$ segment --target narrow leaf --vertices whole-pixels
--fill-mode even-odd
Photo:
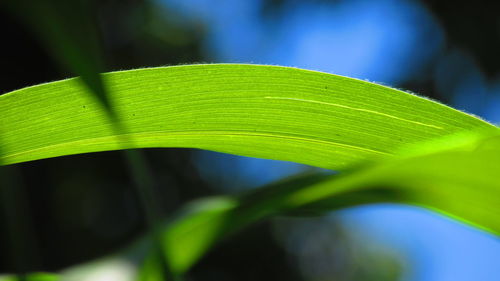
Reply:
[[[44,84],[19,90],[0,96],[0,131],[2,135],[0,140],[1,164],[8,164],[72,154],[131,148],[160,147],[177,147],[198,148],[255,157],[293,161],[325,168],[341,169],[360,161],[389,158],[401,144],[413,143],[476,128],[496,128],[490,124],[441,104],[394,89],[363,81],[323,73],[283,67],[250,65],[192,65],[127,71],[105,74],[104,79],[109,88],[109,97],[127,134],[118,134],[105,112],[87,93],[87,89],[74,79]]]

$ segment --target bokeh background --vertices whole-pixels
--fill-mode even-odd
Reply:
[[[360,78],[421,94],[477,115],[493,123],[500,123],[500,1],[382,0],[103,0],[86,2],[85,16],[97,31],[103,66],[105,71],[193,63],[250,63],[292,66]],[[301,218],[280,217],[257,225],[229,239],[210,252],[188,275],[188,280],[322,280],[489,281],[500,280],[500,242],[497,238],[417,207],[393,205],[373,205],[348,209],[321,217]],[[31,271],[56,271],[117,252],[145,233],[146,229],[143,213],[121,154],[117,152],[106,152],[36,161],[7,167],[2,183],[16,186],[15,196],[9,198],[3,193],[0,223],[0,272],[13,272],[15,254],[28,257]],[[239,193],[312,168],[292,163],[249,158],[189,149],[148,149],[145,153],[151,165],[164,218],[192,199],[210,195]],[[57,56],[24,16],[0,5],[1,47],[0,94],[23,87],[73,76],[71,72],[55,60]],[[86,280],[129,280],[135,265],[133,261],[112,264]],[[8,229],[12,217],[21,219],[28,240],[14,248]]]

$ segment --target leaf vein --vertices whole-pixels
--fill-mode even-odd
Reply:
[[[286,100],[291,100],[295,101],[313,103],[333,106],[347,109],[374,114],[394,119],[423,126],[424,126],[441,130],[445,129],[442,127],[417,121],[411,120],[380,112],[372,110],[360,108],[353,107],[345,105],[331,103],[311,100],[295,98],[285,97],[275,97],[267,96],[263,98],[269,99]]]

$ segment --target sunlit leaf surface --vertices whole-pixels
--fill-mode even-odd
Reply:
[[[490,124],[438,103],[397,90],[367,82],[328,74],[285,67],[246,65],[196,65],[124,71],[106,74],[103,78],[109,87],[109,99],[127,133],[118,136],[104,110],[77,78],[26,88],[0,96],[1,164],[8,164],[72,154],[129,148],[160,147],[183,147],[198,148],[249,156],[292,161],[327,168],[340,169],[362,160],[387,158],[402,144],[412,143],[475,128],[494,128]]]

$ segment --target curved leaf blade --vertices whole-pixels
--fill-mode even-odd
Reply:
[[[109,99],[125,129],[126,135],[117,134],[104,111],[90,95],[78,79],[70,79],[26,88],[0,96],[0,133],[1,164],[8,164],[73,154],[131,148],[158,147],[175,147],[198,148],[255,157],[293,161],[326,168],[341,169],[363,160],[387,158],[401,145],[477,128],[495,128],[491,124],[438,103],[397,90],[367,82],[329,74],[284,67],[251,65],[196,65],[146,69],[109,73],[102,76],[109,87]]]

